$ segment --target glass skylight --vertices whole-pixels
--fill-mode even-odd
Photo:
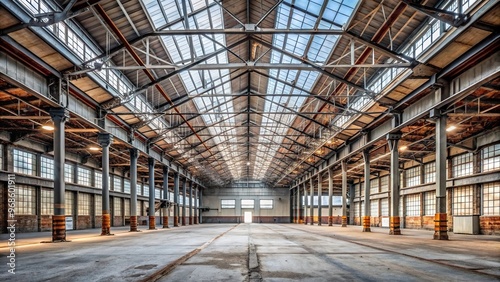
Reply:
[[[230,168],[233,178],[238,178],[241,174],[240,166],[234,166],[240,159],[237,145],[231,145],[236,142],[230,143],[232,137],[236,135],[234,114],[228,114],[234,112],[233,102],[229,96],[223,97],[211,97],[209,93],[224,94],[231,94],[231,89],[229,69],[193,71],[182,71],[179,75],[184,84],[186,90],[190,96],[202,93],[208,93],[200,97],[196,97],[192,100],[200,113],[211,112],[201,116],[207,126],[216,125],[207,129],[214,136],[212,140],[217,144],[224,161]],[[145,0],[144,2],[151,17],[156,29],[173,30],[198,29],[223,29],[222,9],[217,5],[209,5],[214,1],[186,1],[189,27],[185,24],[182,0],[169,1],[163,0]],[[183,35],[161,37],[173,63],[179,65],[185,65],[198,60],[221,49],[226,45],[225,36],[221,34],[204,36],[198,35],[187,36]],[[227,52],[223,52],[202,62],[201,64],[228,64]],[[193,10],[197,12],[192,14]]]
[[[346,23],[351,15],[356,4],[357,0],[335,1],[321,1],[317,0],[307,1],[294,1],[295,9],[291,6],[292,0],[287,0],[278,7],[275,28],[280,29],[337,29]],[[278,112],[289,113],[300,110],[308,95],[305,91],[310,91],[319,76],[319,72],[279,69],[270,69],[270,77],[266,93],[270,95],[264,106],[264,112]],[[273,45],[300,58],[305,58],[311,62],[319,64],[325,64],[339,36],[333,35],[313,35],[275,34],[273,38]],[[290,114],[265,114],[262,120],[260,135],[274,133],[272,137],[260,137],[259,142],[256,162],[260,164],[254,171],[254,179],[265,179],[266,173],[270,166],[271,162],[290,126],[296,117]],[[271,55],[271,63],[282,64],[299,64],[299,61],[278,51],[272,50]],[[260,144],[270,140],[271,145]],[[323,5],[325,5],[323,14],[320,14]],[[286,94],[294,94],[294,96],[286,96]]]

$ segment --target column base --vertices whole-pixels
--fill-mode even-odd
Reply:
[[[181,219],[182,224],[181,222],[182,226],[184,226],[186,225],[186,217],[183,216]]]
[[[309,221],[310,219],[310,225],[313,225],[314,224],[314,220],[313,216],[310,216]]]
[[[149,216],[149,230],[156,230],[155,219],[157,217],[153,216]]]
[[[191,217],[189,217],[189,225],[193,225],[193,218]]]
[[[363,219],[363,232],[371,232],[370,223],[370,216],[364,216]]]
[[[321,226],[322,225],[322,221],[321,223],[322,220],[322,217],[320,216],[318,216],[318,226]]]
[[[390,230],[389,235],[401,235],[400,224],[400,217],[398,216],[394,217],[390,217]]]
[[[179,217],[178,216],[174,216],[174,227],[179,227]]]
[[[130,232],[136,232],[138,231],[137,226],[137,216],[130,216]]]
[[[342,225],[340,226],[344,227],[347,227],[347,216],[342,216]]]
[[[52,218],[52,242],[65,242],[66,240],[66,232],[65,215],[53,215]]]
[[[435,224],[435,230],[433,238],[435,240],[448,240],[447,227],[447,213],[436,213],[434,222]]]
[[[105,236],[112,235],[110,232],[111,221],[110,214],[108,213],[103,213],[102,216],[102,227],[101,236]]]
[[[169,228],[168,221],[168,216],[163,216],[163,228]]]
[[[328,226],[333,226],[333,216],[329,216],[328,219]]]

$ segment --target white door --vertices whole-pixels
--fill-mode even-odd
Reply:
[[[252,223],[252,212],[244,212],[244,223]]]

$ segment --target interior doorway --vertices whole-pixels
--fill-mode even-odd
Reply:
[[[244,223],[252,223],[252,212],[244,212]]]

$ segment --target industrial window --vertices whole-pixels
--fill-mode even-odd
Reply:
[[[414,194],[410,195],[407,195],[406,198],[406,216],[420,216],[420,194]]]
[[[271,199],[261,199],[259,203],[260,210],[261,209],[273,209],[273,200]]]
[[[14,172],[24,174],[35,176],[36,174],[36,156],[35,154],[24,151],[19,150],[14,148],[13,152]]]
[[[174,193],[169,191],[168,193],[168,197],[169,201],[173,201],[174,199]]]
[[[16,184],[16,192],[15,197],[16,201],[15,206],[15,215],[36,215],[36,191],[34,187],[25,185],[20,185]]]
[[[389,216],[389,198],[383,198],[382,200],[381,198],[380,204],[381,216]]]
[[[403,200],[404,196],[400,196],[399,205],[399,216],[402,217],[403,217],[404,214],[403,210],[404,212]]]
[[[235,200],[221,200],[221,209],[234,209],[235,207]]]
[[[74,193],[71,191],[65,191],[65,215],[73,215],[74,203]]]
[[[178,203],[180,206],[184,206],[184,196],[181,194],[179,194],[179,203]]]
[[[121,198],[116,197],[112,198],[114,199],[113,204],[114,202],[114,216],[122,216],[122,205]]]
[[[487,183],[483,185],[483,215],[500,215],[500,182],[495,182],[491,183]]]
[[[97,194],[94,196],[95,200],[95,215],[97,216],[101,216],[102,214],[102,195],[97,195]]]
[[[373,217],[378,217],[379,215],[379,204],[378,200],[371,200],[370,203],[370,216]]]
[[[364,201],[361,201],[360,203],[360,207],[361,217],[365,216]]]
[[[142,216],[142,201],[138,200],[137,202],[136,211],[136,215],[138,216]]]
[[[113,176],[113,191],[122,192],[122,180],[120,176],[114,175]]]
[[[86,193],[81,193],[79,194],[78,195],[78,215],[90,215],[91,213],[91,195]]]
[[[354,211],[353,212],[354,217],[359,217],[360,215],[359,208],[360,210],[360,204],[359,202],[355,202],[353,206]]]
[[[50,158],[43,156],[41,158],[41,175],[39,175],[43,178],[52,179],[53,181],[54,177],[54,160]]]
[[[360,197],[361,193],[361,184],[356,184],[355,187],[355,197]]]
[[[489,146],[483,149],[482,152],[482,171],[485,172],[500,169],[500,144],[496,144],[496,145]]]
[[[137,195],[143,195],[142,188],[142,183],[139,183],[138,181],[137,185],[137,189],[136,187],[137,191]]]
[[[143,194],[141,195],[145,196],[149,196],[149,185],[144,185],[143,190]]]
[[[98,171],[94,171],[94,187],[97,188],[102,189],[102,172]]]
[[[364,197],[365,195],[364,186],[364,182],[361,182],[360,185],[360,193],[361,197]]]
[[[142,206],[143,208],[141,214],[145,216],[149,215],[148,214],[147,211],[149,207],[149,201],[143,201],[143,206]]]
[[[254,207],[254,200],[252,199],[253,200],[247,199],[242,199],[241,202],[241,208],[244,209],[253,209]]]
[[[379,180],[377,177],[376,179],[372,179],[370,182],[370,195],[371,195],[375,194],[379,192]]]
[[[129,217],[130,215],[130,199],[124,199],[124,216]]]
[[[42,188],[41,191],[41,215],[53,215],[54,209],[54,192],[52,189],[48,189]]]
[[[436,163],[434,162],[429,162],[431,163],[426,163],[424,166],[424,183],[432,183],[436,181]]]
[[[156,199],[160,199],[161,197],[161,192],[159,188],[155,188],[155,197]]]
[[[408,169],[405,171],[406,179],[406,186],[404,187],[409,187],[416,186],[420,184],[421,170],[420,166],[416,166]]]
[[[455,155],[452,159],[452,177],[458,177],[470,175],[473,173],[473,154],[471,153],[465,153],[467,154],[463,154],[456,156]]]
[[[123,192],[127,194],[130,194],[131,186],[130,181],[126,179],[124,179],[124,188]]]
[[[113,200],[113,204],[114,216],[122,216],[122,199],[120,198],[114,197]]]
[[[424,197],[424,215],[431,216],[429,215],[434,215],[436,212],[436,192],[434,191],[428,191],[430,192],[425,192]]]
[[[454,188],[453,195],[453,215],[473,215],[473,186],[464,186],[462,187],[458,187]]]
[[[384,176],[380,178],[380,190],[381,192],[385,192],[389,191],[389,176]]]
[[[78,170],[77,177],[77,183],[81,185],[90,186],[91,184],[91,172],[89,169],[81,167],[78,167],[77,170]]]
[[[65,163],[64,168],[64,176],[65,182],[72,183],[73,183],[73,165],[71,164]]]

